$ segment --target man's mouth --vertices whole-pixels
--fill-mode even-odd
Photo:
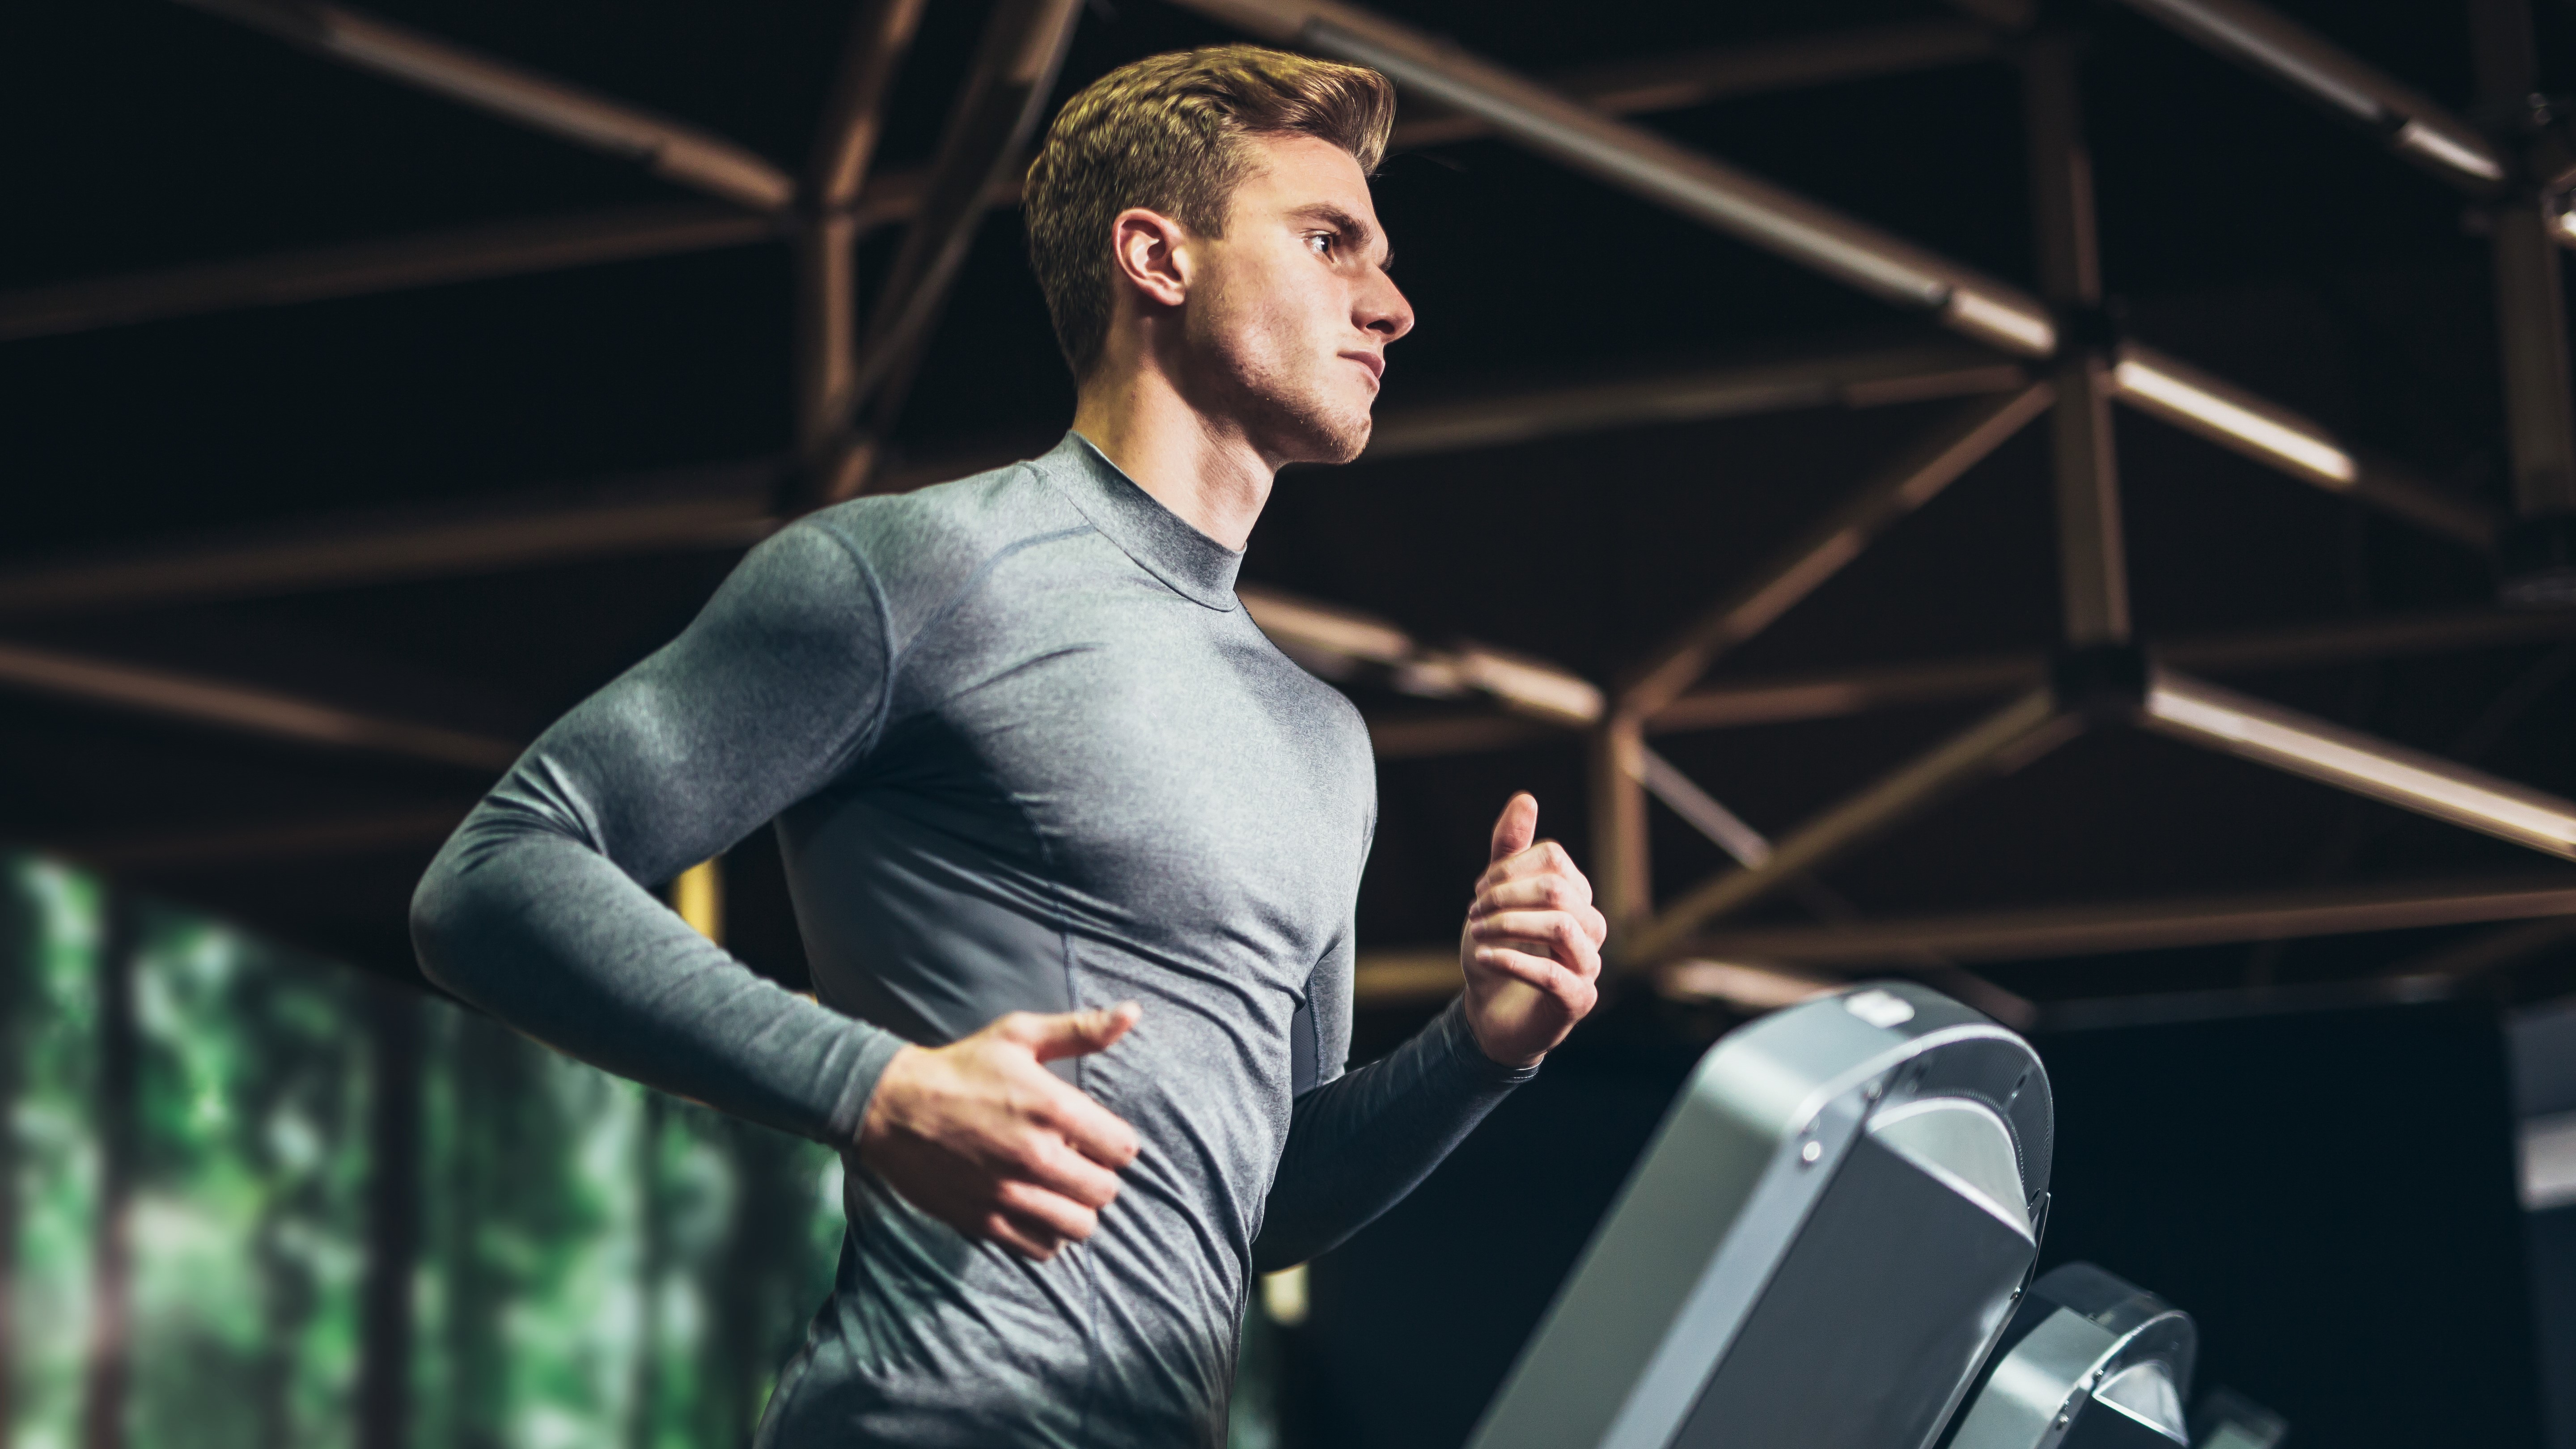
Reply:
[[[1358,363],[1368,372],[1374,384],[1381,383],[1384,369],[1384,360],[1381,355],[1374,353],[1343,352],[1340,356]]]

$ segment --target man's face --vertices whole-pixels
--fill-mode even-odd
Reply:
[[[1185,329],[1195,375],[1183,381],[1202,410],[1233,419],[1245,428],[1251,442],[1275,462],[1350,462],[1367,444],[1387,344],[1411,330],[1414,313],[1388,275],[1389,250],[1358,163],[1349,153],[1326,141],[1302,136],[1251,138],[1262,165],[1234,190],[1223,238],[1197,238]]]

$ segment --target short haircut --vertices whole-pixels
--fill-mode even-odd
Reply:
[[[1140,207],[1164,213],[1200,235],[1221,236],[1233,190],[1255,166],[1248,136],[1309,135],[1348,150],[1366,175],[1382,160],[1395,113],[1393,84],[1376,71],[1243,43],[1160,54],[1122,66],[1084,88],[1059,113],[1028,173],[1023,202],[1031,255],[1061,349],[1077,380],[1087,378],[1103,352],[1112,311],[1114,279],[1111,223],[1125,209]]]

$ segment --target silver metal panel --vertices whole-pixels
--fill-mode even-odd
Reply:
[[[1916,1449],[1937,1432],[2004,1321],[2036,1250],[2033,1211],[2046,1189],[2052,1119],[2046,1076],[2026,1042],[1952,1000],[1911,983],[1876,983],[1776,1013],[1725,1037],[1703,1060],[1470,1442],[1477,1449],[1795,1444],[1802,1449]]]
[[[2187,1315],[2091,1264],[2075,1263],[2056,1268],[2033,1284],[2007,1331],[2005,1344],[1962,1413],[1945,1449],[2177,1449],[2190,1441],[2183,1408],[2196,1359],[2197,1331]]]

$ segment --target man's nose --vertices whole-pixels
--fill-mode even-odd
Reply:
[[[1412,329],[1415,319],[1411,305],[1389,277],[1380,271],[1373,283],[1362,291],[1354,311],[1354,319],[1363,330],[1379,333],[1386,344],[1398,340]]]

